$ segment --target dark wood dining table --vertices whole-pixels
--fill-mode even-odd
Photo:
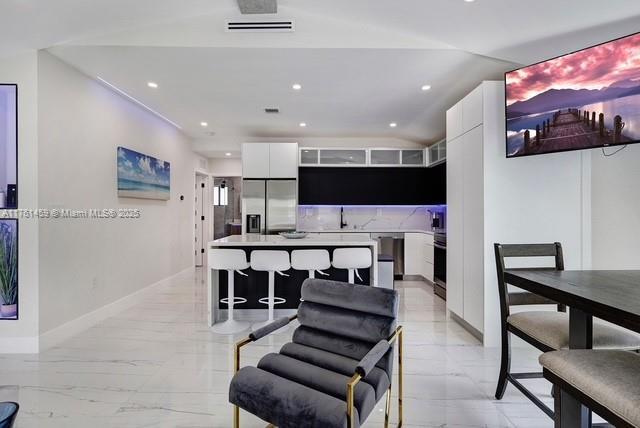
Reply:
[[[509,269],[505,271],[505,281],[532,293],[546,297],[569,307],[570,327],[570,349],[592,349],[593,316],[640,333],[640,270],[586,270],[564,271],[532,269]],[[591,412],[573,397],[563,393],[560,412],[560,426],[565,427],[576,427],[585,428],[591,426]]]

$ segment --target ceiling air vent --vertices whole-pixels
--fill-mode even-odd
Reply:
[[[270,114],[275,114],[279,113],[279,108],[266,108],[264,109],[265,113]]]
[[[254,21],[239,21],[235,20],[233,21],[227,21],[226,26],[226,31],[229,32],[294,32],[294,22],[289,20],[273,21],[258,20]]]

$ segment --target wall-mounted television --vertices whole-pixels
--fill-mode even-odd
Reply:
[[[631,35],[509,72],[505,73],[506,107],[506,131],[507,157],[514,157],[627,144],[640,142],[640,33]]]

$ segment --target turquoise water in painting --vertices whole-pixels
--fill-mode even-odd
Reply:
[[[131,180],[127,179],[119,178],[118,181],[118,190],[131,191],[139,191],[146,192],[150,191],[157,192],[164,192],[169,193],[171,187],[158,184],[145,183],[138,181]]]

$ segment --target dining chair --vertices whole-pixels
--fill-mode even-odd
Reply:
[[[12,402],[0,402],[0,428],[13,428],[19,409],[18,403]]]
[[[557,242],[541,244],[494,244],[499,294],[501,329],[501,364],[495,398],[499,400],[503,398],[508,383],[512,384],[547,415],[553,419],[555,413],[519,381],[525,379],[543,378],[543,372],[531,372],[517,373],[511,372],[511,353],[510,334],[514,335],[543,352],[565,349],[569,349],[569,317],[564,306],[541,296],[522,291],[516,292],[510,291],[504,277],[505,259],[515,258],[526,259],[553,258],[553,266],[538,267],[538,269],[555,270],[564,270],[563,246]],[[618,327],[594,320],[593,327],[593,347],[600,349],[640,349],[640,336]],[[557,305],[557,311],[541,310],[530,310],[514,313],[510,310],[512,306],[533,305],[551,305]]]
[[[554,384],[557,392],[555,396],[554,403],[556,418],[560,415],[560,407],[565,393],[576,399],[615,427],[640,427],[640,361],[640,357],[637,353],[615,350],[577,350],[552,351],[541,355],[539,361],[543,368],[544,377]],[[556,426],[561,425],[562,420],[556,420]]]
[[[306,279],[302,286],[302,301],[296,315],[278,320],[251,333],[249,337],[237,343],[235,351],[235,374],[229,387],[229,400],[234,406],[234,428],[239,428],[240,408],[279,428],[357,428],[363,424],[378,402],[386,397],[384,427],[389,426],[394,355],[394,344],[398,343],[398,427],[402,426],[402,327],[397,325],[398,295],[395,290],[317,279]],[[295,331],[291,342],[282,346],[279,353],[271,353],[261,358],[256,367],[250,366],[239,369],[241,347],[258,340],[297,319],[300,325]]]

